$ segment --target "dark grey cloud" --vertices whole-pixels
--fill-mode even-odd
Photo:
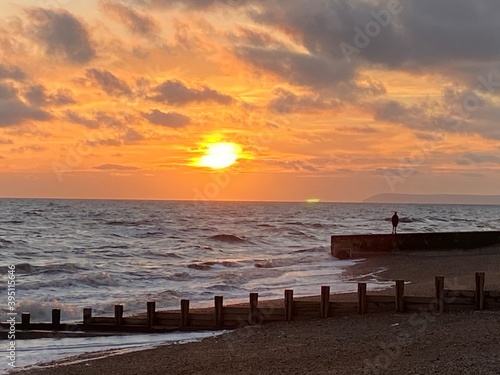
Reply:
[[[328,56],[330,60],[345,59],[345,50],[341,47],[348,44],[356,50],[351,62],[354,66],[373,65],[382,65],[390,68],[422,73],[430,70],[453,76],[477,75],[478,67],[483,63],[495,63],[500,56],[500,24],[498,16],[500,12],[500,3],[495,0],[487,0],[476,2],[465,0],[443,0],[395,1],[375,0],[371,1],[359,0],[290,0],[282,1],[257,2],[260,6],[249,8],[249,15],[259,23],[289,32],[314,56]]]
[[[405,9],[399,16],[405,31],[400,36],[405,42],[405,55],[421,63],[433,64],[438,62],[459,60],[464,61],[481,61],[488,60],[493,61],[500,57],[500,24],[499,20],[500,8],[500,2],[493,0],[485,0],[474,2],[463,0],[442,0],[438,1],[426,0],[404,2]]]
[[[297,95],[290,91],[280,88],[273,91],[274,97],[268,104],[268,108],[275,113],[286,114],[297,112],[312,112],[320,110],[332,110],[339,107],[340,103],[337,101],[329,101],[316,94],[307,94]]]
[[[125,128],[126,126],[122,119],[113,116],[102,111],[98,111],[92,114],[92,116],[83,116],[76,112],[72,111],[66,111],[64,117],[67,121],[85,126],[85,127],[92,128],[108,127],[113,128]]]
[[[0,83],[0,127],[18,125],[22,123],[26,120],[41,121],[47,121],[53,117],[47,112],[35,106],[29,105],[25,103],[19,98],[17,89],[9,84]]]
[[[95,167],[94,168],[94,169],[103,170],[107,170],[126,171],[131,171],[138,170],[141,168],[131,166],[127,166],[114,164],[106,164]]]
[[[103,69],[97,69],[91,68],[86,70],[86,77],[92,80],[98,84],[108,95],[113,96],[127,96],[131,95],[131,90],[129,86],[122,80],[117,77],[107,70]]]
[[[330,59],[324,56],[319,56],[282,49],[273,49],[259,48],[251,46],[240,46],[235,49],[235,52],[240,59],[260,69],[273,73],[288,82],[295,85],[322,88],[336,88],[339,83],[351,81],[355,76],[355,71],[351,65],[346,61],[341,59]]]
[[[412,105],[408,105],[394,100],[379,101],[371,104],[374,120],[391,123],[398,124],[418,131],[417,136],[421,139],[429,141],[440,141],[446,133],[459,135],[476,134],[486,139],[500,140],[500,128],[497,124],[500,117],[500,108],[494,99],[489,99],[476,93],[478,99],[477,103],[470,107],[464,106],[463,101],[456,102],[455,107],[451,101],[446,101],[442,104],[425,101]],[[456,97],[461,98],[465,97],[473,98],[461,93]]]
[[[192,102],[213,102],[224,105],[228,105],[232,103],[233,99],[232,97],[221,93],[205,85],[204,85],[199,88],[188,88],[183,82],[175,80],[169,80],[162,83],[155,88],[150,99],[159,102],[164,102],[173,105],[185,105]]]
[[[18,80],[20,81],[25,79],[26,78],[26,74],[18,67],[4,64],[0,64],[0,79],[9,79]]]
[[[98,128],[100,125],[99,121],[98,121],[94,118],[90,118],[82,116],[79,114],[73,111],[67,111],[64,116],[66,120],[72,123],[74,123],[82,125],[89,128]]]
[[[205,10],[219,6],[236,8],[242,6],[255,3],[259,3],[264,0],[127,0],[131,3],[145,7],[166,8],[181,7],[190,9],[195,10]]]
[[[53,117],[49,113],[38,108],[29,106],[18,100],[14,100],[12,101],[0,101],[0,127],[5,126],[9,126],[16,125],[20,124],[26,120],[41,121],[48,121]]]
[[[404,104],[395,100],[383,100],[373,104],[374,120],[379,121],[403,125],[409,128],[422,131],[430,131],[434,130],[449,131],[453,131],[451,124],[446,124],[446,115],[441,107],[435,107],[425,102],[412,105]]]
[[[17,98],[17,96],[18,90],[12,85],[8,83],[1,83],[0,81],[0,100],[13,100]]]
[[[71,104],[77,103],[72,97],[71,91],[62,89],[53,94],[48,93],[46,89],[43,85],[38,84],[30,86],[26,89],[23,95],[26,100],[33,106],[40,106],[53,105],[55,106]]]
[[[151,123],[157,125],[174,128],[180,128],[188,125],[191,123],[191,119],[187,116],[179,113],[173,112],[164,113],[164,112],[155,109],[148,113],[142,113],[142,116],[147,119]]]
[[[132,8],[127,6],[121,2],[118,2],[106,0],[100,0],[100,8],[109,16],[126,26],[131,31],[137,34],[148,35],[152,35],[160,29],[153,18],[144,13],[140,13]]]
[[[25,10],[30,22],[28,30],[30,37],[35,40],[44,47],[47,54],[59,56],[73,63],[81,64],[90,61],[96,55],[88,30],[82,22],[72,14],[65,10],[61,9],[52,9],[33,8]]]

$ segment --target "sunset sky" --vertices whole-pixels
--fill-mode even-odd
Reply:
[[[85,0],[5,0],[0,2],[0,197],[44,197],[227,200],[287,200],[358,201],[376,193],[500,194],[500,2],[496,0],[388,0]],[[212,169],[202,157],[217,143],[234,154],[226,168]]]

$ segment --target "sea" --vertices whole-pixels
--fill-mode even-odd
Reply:
[[[259,299],[282,298],[284,289],[293,289],[296,296],[320,294],[320,285],[330,285],[332,293],[356,291],[356,280],[348,280],[344,271],[361,260],[338,260],[330,255],[330,236],[337,234],[391,233],[391,217],[396,210],[400,218],[399,232],[418,232],[498,230],[500,226],[499,206],[300,202],[235,202],[98,200],[0,199],[0,271],[2,275],[1,320],[7,321],[7,279],[9,267],[15,267],[16,283],[15,308],[19,318],[21,312],[30,312],[32,322],[50,322],[52,308],[61,309],[62,320],[66,322],[82,321],[82,308],[92,307],[94,316],[112,315],[116,304],[124,305],[125,314],[145,312],[147,301],[156,301],[157,309],[178,309],[181,299],[189,299],[192,307],[212,306],[214,296],[222,295],[226,304],[247,301],[249,292],[259,292]],[[16,368],[41,363],[87,352],[106,349],[127,350],[168,342],[180,342],[202,338],[216,333],[194,334],[142,335],[77,339],[59,338],[16,341]],[[376,274],[362,276],[371,288],[386,288],[387,284],[376,280]],[[7,359],[1,358],[0,372],[8,371]],[[1,344],[7,352],[7,341]]]

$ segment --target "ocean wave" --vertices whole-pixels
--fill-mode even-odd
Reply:
[[[145,225],[152,225],[156,224],[154,221],[150,220],[126,221],[128,220],[110,220],[112,221],[107,221],[103,224],[113,226],[118,226],[135,227]]]
[[[139,238],[162,237],[166,234],[164,230],[160,229],[156,230],[149,230],[145,232],[140,232],[133,235],[132,236],[132,237]]]
[[[210,291],[217,291],[232,292],[236,291],[238,292],[240,291],[244,291],[244,288],[238,287],[240,286],[230,285],[221,284],[218,284],[207,287],[206,289]]]
[[[241,264],[249,261],[239,260],[221,260],[219,261],[211,261],[195,263],[190,264],[186,267],[193,269],[200,270],[209,270],[216,266],[221,266],[227,268],[233,268],[240,267],[244,264]]]
[[[84,250],[97,250],[114,249],[128,249],[131,247],[127,245],[103,245],[101,246],[86,248],[81,249]]]
[[[8,247],[6,246],[10,245],[14,243],[11,241],[0,238],[0,248],[4,247]]]
[[[175,281],[187,281],[192,279],[193,278],[189,273],[185,272],[180,272],[166,277],[166,280]]]
[[[293,251],[293,253],[299,253],[297,254],[304,253],[322,253],[328,250],[327,249],[326,247],[312,247],[314,248],[309,248],[301,249]]]
[[[211,269],[214,263],[215,262],[205,262],[203,263],[195,263],[187,265],[188,268],[198,270],[206,271]]]
[[[49,279],[50,278],[44,278],[40,280],[30,282],[24,281],[22,285],[24,290],[37,290],[41,288],[60,289],[69,289],[81,287],[92,287],[94,288],[112,286],[119,286],[121,282],[125,282],[125,279],[116,277],[106,272],[94,272],[84,274],[78,273],[79,276],[71,278],[67,276]]]
[[[400,223],[420,223],[426,221],[422,218],[416,218],[404,217],[400,217],[399,220]],[[392,218],[385,218],[384,221],[391,222],[392,220]]]
[[[164,258],[181,259],[184,257],[175,252],[169,251],[164,251],[166,252],[160,251],[150,251],[152,250],[142,253],[141,255],[145,257],[152,257],[154,258],[159,257]]]
[[[288,231],[288,234],[295,236],[311,237],[311,236],[299,230],[298,230],[293,229]]]
[[[20,220],[7,220],[5,221],[0,221],[0,223],[5,224],[24,224],[24,221]]]
[[[210,239],[223,242],[230,243],[239,243],[248,242],[247,240],[239,237],[235,235],[225,234],[217,234],[219,235],[214,235],[208,238]]]

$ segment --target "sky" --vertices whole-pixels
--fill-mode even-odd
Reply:
[[[16,0],[3,0],[0,6],[0,197],[110,198],[125,199],[245,200],[305,201],[314,198],[324,201],[358,201],[378,193],[433,194],[498,194],[500,190],[500,4],[497,0],[379,0]],[[200,161],[216,144],[228,144],[235,150],[229,166],[216,169]]]

